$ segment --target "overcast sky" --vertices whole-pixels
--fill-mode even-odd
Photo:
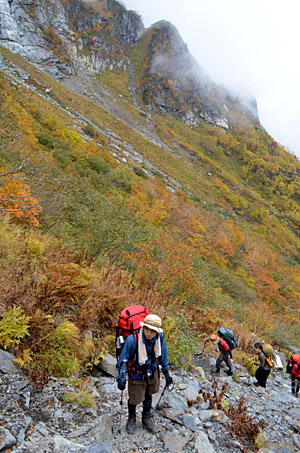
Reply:
[[[230,88],[253,93],[258,103],[260,121],[272,137],[300,158],[300,59],[299,55],[300,41],[300,0],[149,0],[123,0],[127,7],[140,13],[146,27],[159,20],[164,19],[168,20],[176,26],[191,53],[202,67],[215,82],[224,84]]]

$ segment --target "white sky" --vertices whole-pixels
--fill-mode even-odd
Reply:
[[[299,54],[300,42],[300,0],[154,0],[123,0],[127,7],[140,13],[146,27],[159,20],[164,19],[168,20],[176,26],[191,53],[201,66],[216,83],[223,83],[230,88],[253,93],[258,103],[260,121],[273,138],[300,157],[300,58]]]

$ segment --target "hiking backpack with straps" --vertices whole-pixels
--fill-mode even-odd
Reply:
[[[269,344],[264,343],[262,346],[262,351],[264,354],[266,358],[266,360],[268,364],[271,368],[275,366],[276,361],[276,357],[275,352],[272,346]]]
[[[286,367],[286,370],[289,374],[296,363],[298,366],[298,370],[300,370],[300,354],[292,354],[290,359]]]
[[[140,324],[150,312],[149,309],[141,305],[132,305],[123,309],[120,314],[118,324],[116,330],[116,356],[118,360],[124,344],[126,339],[130,334],[134,334],[135,338],[135,342],[137,345],[137,339],[139,331],[141,327]]]
[[[226,342],[230,348],[231,350],[237,348],[238,344],[236,337],[233,331],[232,330],[222,327],[218,329],[218,332],[219,336],[223,338]]]

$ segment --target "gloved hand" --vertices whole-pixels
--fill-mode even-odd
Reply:
[[[125,390],[126,384],[126,377],[122,378],[120,375],[117,379],[117,383],[118,389],[122,391]]]
[[[168,370],[166,371],[164,371],[165,378],[166,382],[166,386],[168,387],[173,383],[173,379],[172,378],[169,374]]]

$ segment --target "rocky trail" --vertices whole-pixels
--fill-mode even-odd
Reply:
[[[263,453],[284,453],[300,451],[300,401],[291,394],[289,376],[283,372],[273,372],[268,381],[267,389],[258,388],[253,385],[253,380],[242,366],[236,365],[236,378],[228,377],[223,370],[217,380],[213,373],[214,369],[212,357],[199,355],[195,357],[194,362],[188,373],[181,368],[173,370],[174,388],[172,392],[166,391],[160,403],[159,409],[154,411],[154,418],[160,429],[159,433],[155,435],[149,433],[141,426],[141,407],[138,411],[138,427],[135,434],[130,436],[126,433],[125,426],[127,418],[127,391],[124,392],[123,405],[120,405],[120,392],[112,375],[115,371],[113,358],[107,356],[102,367],[107,371],[99,370],[96,375],[86,377],[86,385],[94,395],[96,402],[96,408],[81,407],[65,402],[64,395],[76,387],[76,379],[52,379],[40,390],[36,390],[26,376],[12,362],[13,356],[5,351],[0,351],[0,384],[1,388],[0,401],[0,451],[7,452],[45,453],[52,452],[62,453],[73,452],[105,453],[154,452],[175,452],[222,453],[255,451],[248,442],[247,449],[237,437],[229,435],[236,423],[224,414],[231,403],[236,408],[243,395],[247,413],[256,423],[263,419],[266,427],[259,439],[260,446],[259,451]],[[201,392],[213,394],[214,381],[218,395],[223,387],[223,400],[221,409],[211,409],[209,400],[205,401]],[[153,400],[154,407],[157,403],[160,393]],[[161,392],[165,383],[162,378]],[[243,430],[243,422],[238,427]]]

